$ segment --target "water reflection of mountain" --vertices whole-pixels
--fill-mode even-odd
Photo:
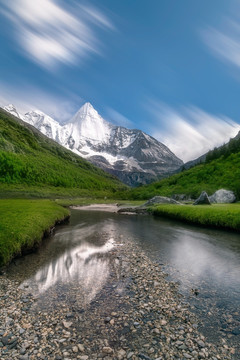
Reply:
[[[57,234],[48,251],[56,251],[48,262],[38,269],[35,274],[21,284],[21,287],[29,287],[35,295],[41,295],[55,287],[62,286],[72,287],[77,285],[81,293],[82,299],[85,304],[90,302],[101,289],[106,282],[109,275],[109,259],[104,255],[114,247],[114,242],[113,237],[107,240],[100,237],[98,241],[94,238],[96,235],[95,227],[90,226],[82,227],[76,226],[68,232],[64,231]],[[107,230],[103,228],[109,236],[109,232],[111,225],[107,224]]]

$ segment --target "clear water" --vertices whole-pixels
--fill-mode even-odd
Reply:
[[[38,251],[15,261],[9,269],[8,276],[19,279],[22,283],[21,287],[28,287],[42,299],[47,299],[47,305],[60,301],[62,297],[71,295],[73,301],[73,289],[77,289],[74,294],[83,305],[89,304],[107,283],[109,275],[109,262],[112,261],[108,254],[109,250],[113,248],[116,238],[124,243],[125,238],[135,242],[154,260],[160,263],[164,271],[169,274],[169,278],[179,283],[179,290],[195,312],[199,315],[202,320],[201,330],[208,336],[209,340],[218,341],[221,336],[237,346],[240,342],[240,235],[235,233],[198,228],[181,224],[173,221],[146,216],[136,215],[129,216],[97,211],[72,210],[70,224],[58,227],[54,236],[46,241]]]

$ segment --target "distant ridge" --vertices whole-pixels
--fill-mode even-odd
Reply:
[[[47,115],[38,110],[29,112],[24,115],[19,114],[17,110],[12,104],[5,107],[5,110],[27,122],[34,126],[47,136],[52,139],[110,173],[116,176],[125,183],[131,186],[135,186],[141,184],[146,184],[158,179],[165,177],[177,170],[184,163],[176,155],[171,152],[169,148],[155,139],[140,130],[133,130],[111,124],[102,118],[90,103],[85,103],[77,112],[69,122],[63,126]]]
[[[175,174],[167,178],[157,182],[131,190],[126,196],[132,199],[148,199],[157,195],[172,197],[176,199],[183,199],[196,198],[204,191],[211,195],[220,189],[224,189],[233,191],[239,202],[240,198],[240,131],[236,136],[227,143],[217,148],[215,148],[197,159],[184,165],[182,169]],[[188,164],[192,166],[187,169],[184,167]]]

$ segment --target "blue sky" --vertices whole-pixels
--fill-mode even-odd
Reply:
[[[214,146],[222,144],[237,133],[240,128],[240,107],[239,102],[240,82],[240,3],[236,0],[100,0],[96,1],[46,0],[13,0],[8,2],[0,0],[0,37],[1,45],[0,68],[0,104],[14,103],[21,112],[37,108],[48,114],[60,122],[68,121],[84,102],[89,101],[105,119],[122,126],[141,129],[163,142],[183,160],[189,160],[195,158]]]

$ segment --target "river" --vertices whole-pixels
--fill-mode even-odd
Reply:
[[[70,223],[57,228],[53,237],[44,242],[40,249],[36,252],[14,261],[8,271],[8,278],[20,280],[22,288],[30,288],[32,292],[38,295],[43,306],[48,308],[67,297],[73,287],[81,288],[81,292],[76,294],[84,306],[91,303],[108,281],[109,274],[109,250],[113,249],[118,238],[124,247],[124,239],[128,239],[140,246],[149,257],[161,264],[163,271],[167,274],[168,279],[178,283],[180,292],[185,300],[202,321],[201,330],[210,341],[217,342],[224,338],[239,349],[240,335],[240,234],[209,229],[198,228],[169,220],[140,215],[121,215],[105,211],[87,211],[72,209]]]

